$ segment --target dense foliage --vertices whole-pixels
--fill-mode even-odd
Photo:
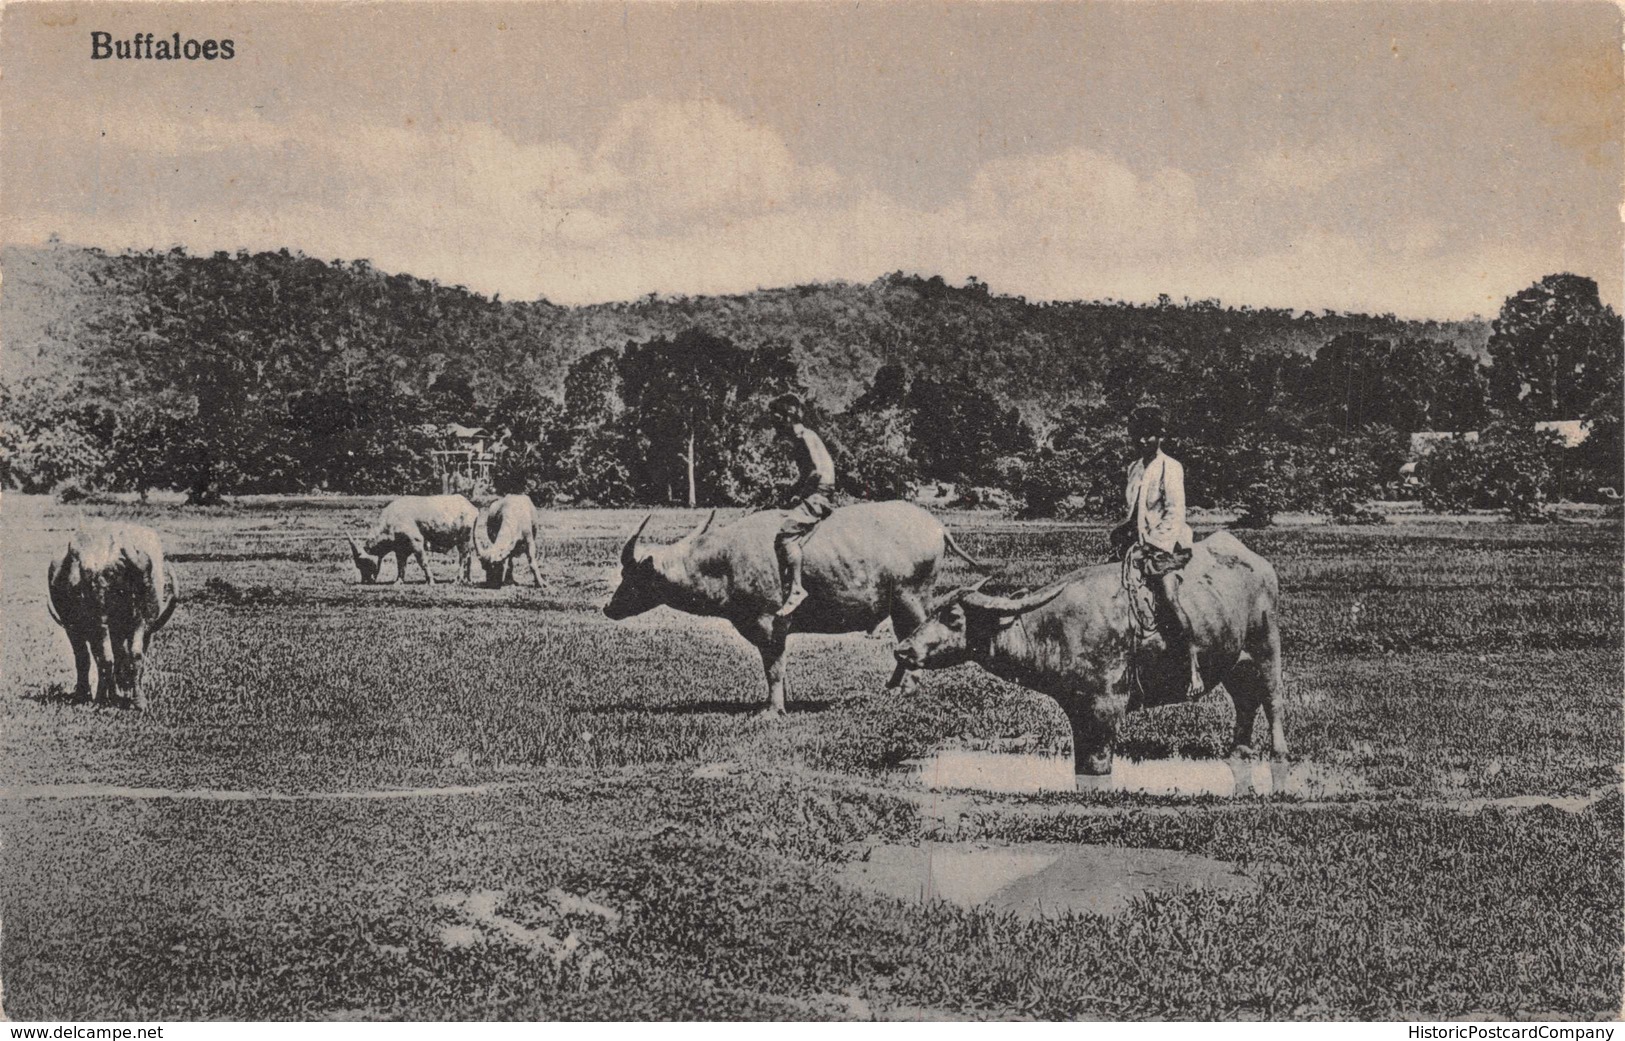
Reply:
[[[1354,515],[1362,501],[1394,490],[1412,431],[1469,431],[1498,423],[1512,434],[1447,445],[1438,464],[1422,468],[1429,498],[1442,505],[1493,505],[1526,514],[1550,497],[1586,498],[1620,484],[1620,317],[1600,302],[1594,281],[1555,274],[1509,298],[1493,325],[1227,307],[1212,301],[1039,303],[898,273],[865,285],[814,285],[717,298],[658,298],[579,308],[508,302],[351,262],[325,262],[288,252],[197,257],[178,250],[114,255],[56,245],[5,252],[4,382],[0,384],[0,481],[23,488],[187,489],[195,502],[254,491],[422,492],[437,485],[431,453],[450,423],[487,427],[502,436],[495,486],[553,502],[721,504],[763,501],[791,477],[788,448],[761,419],[767,400],[787,390],[803,395],[835,451],[845,491],[867,499],[908,495],[924,481],[1014,493],[1032,515],[1116,513],[1128,450],[1122,421],[1137,403],[1158,400],[1170,414],[1169,450],[1185,460],[1191,503],[1241,509],[1257,524],[1286,509]],[[1589,421],[1594,436],[1576,450],[1509,450],[1538,419]]]

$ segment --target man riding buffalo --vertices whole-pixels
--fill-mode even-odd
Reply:
[[[777,613],[780,618],[789,616],[808,595],[802,581],[803,547],[816,526],[834,511],[828,497],[836,490],[833,459],[820,436],[804,424],[804,409],[796,395],[784,394],[774,400],[770,408],[770,417],[783,436],[794,439],[799,479],[789,490],[784,505],[786,514],[775,539],[775,547],[785,585],[785,600]]]
[[[1135,563],[1159,601],[1157,615],[1171,621],[1176,631],[1167,634],[1171,648],[1177,645],[1187,652],[1190,664],[1189,698],[1200,698],[1205,691],[1192,625],[1179,599],[1180,571],[1191,561],[1194,538],[1187,521],[1182,463],[1160,450],[1166,426],[1162,409],[1152,404],[1136,408],[1129,420],[1129,436],[1139,455],[1128,467],[1125,497],[1130,516],[1111,533],[1111,544],[1117,560],[1134,551]]]

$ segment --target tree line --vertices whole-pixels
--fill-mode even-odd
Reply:
[[[1425,493],[1443,506],[1508,506],[1558,495],[1581,498],[1620,484],[1619,316],[1601,303],[1594,281],[1554,274],[1510,297],[1480,342],[1466,324],[1225,308],[1212,301],[1043,305],[899,274],[867,286],[799,287],[734,298],[656,300],[578,309],[488,299],[463,289],[289,253],[195,257],[174,251],[106,257],[78,254],[7,305],[8,355],[0,391],[0,480],[29,490],[183,488],[195,502],[243,492],[409,492],[438,486],[430,451],[449,422],[502,431],[497,490],[526,492],[544,502],[737,504],[763,501],[790,478],[787,450],[761,418],[768,400],[787,391],[801,395],[835,448],[846,493],[870,499],[907,495],[930,483],[952,485],[968,500],[1007,502],[1034,515],[1115,512],[1128,451],[1123,421],[1137,403],[1157,400],[1170,416],[1170,450],[1186,460],[1191,502],[1242,509],[1261,521],[1280,509],[1311,509],[1352,516],[1396,478],[1414,430],[1483,431],[1479,442],[1446,444],[1424,469]],[[1580,448],[1564,451],[1532,429],[1537,419],[1586,420],[1592,434]]]

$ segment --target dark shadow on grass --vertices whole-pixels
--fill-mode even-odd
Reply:
[[[629,713],[644,713],[658,715],[693,715],[704,714],[749,715],[761,713],[766,704],[760,701],[727,701],[709,700],[674,704],[646,704],[627,702],[577,708],[575,713],[587,715],[607,715]],[[787,714],[810,714],[828,711],[840,704],[836,699],[824,700],[792,700],[787,703]]]
[[[533,586],[521,586],[529,595],[520,598],[501,602],[498,606],[524,611],[553,612],[585,611],[595,614],[600,614],[607,597],[600,596],[586,597],[575,601],[547,598],[547,589],[538,590]],[[482,589],[487,587],[476,587]]]
[[[54,682],[38,690],[24,693],[20,696],[25,700],[40,704],[59,704],[92,706],[97,704],[90,695],[77,696],[72,689],[59,682]],[[114,695],[110,700],[100,703],[104,706],[121,709],[131,708],[132,704],[128,699]]]
[[[82,697],[76,696],[71,688],[60,682],[55,682],[37,690],[23,693],[21,697],[25,700],[43,704],[57,703],[69,704],[90,703],[89,695]]]
[[[259,584],[241,586],[219,576],[211,576],[198,591],[186,599],[193,604],[210,604],[244,608],[264,606],[308,606],[342,608],[434,609],[466,608],[478,610],[501,609],[558,612],[596,612],[597,602],[536,599],[529,596],[496,598],[489,595],[493,590],[441,580],[432,588],[422,580],[365,584],[351,580],[345,583],[343,592],[313,593],[298,589]]]
[[[171,553],[166,555],[167,560],[174,563],[228,563],[262,561],[285,561],[312,563],[326,559],[326,555],[317,554],[310,551],[284,550],[268,550],[259,552],[191,552]]]

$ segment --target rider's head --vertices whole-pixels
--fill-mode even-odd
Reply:
[[[787,393],[779,396],[772,401],[769,407],[769,415],[776,426],[786,430],[790,429],[794,423],[800,422],[804,410],[800,399],[794,394]]]
[[[1164,413],[1158,405],[1148,404],[1136,408],[1129,419],[1128,428],[1130,440],[1143,456],[1148,458],[1154,455],[1158,449],[1165,431]]]

